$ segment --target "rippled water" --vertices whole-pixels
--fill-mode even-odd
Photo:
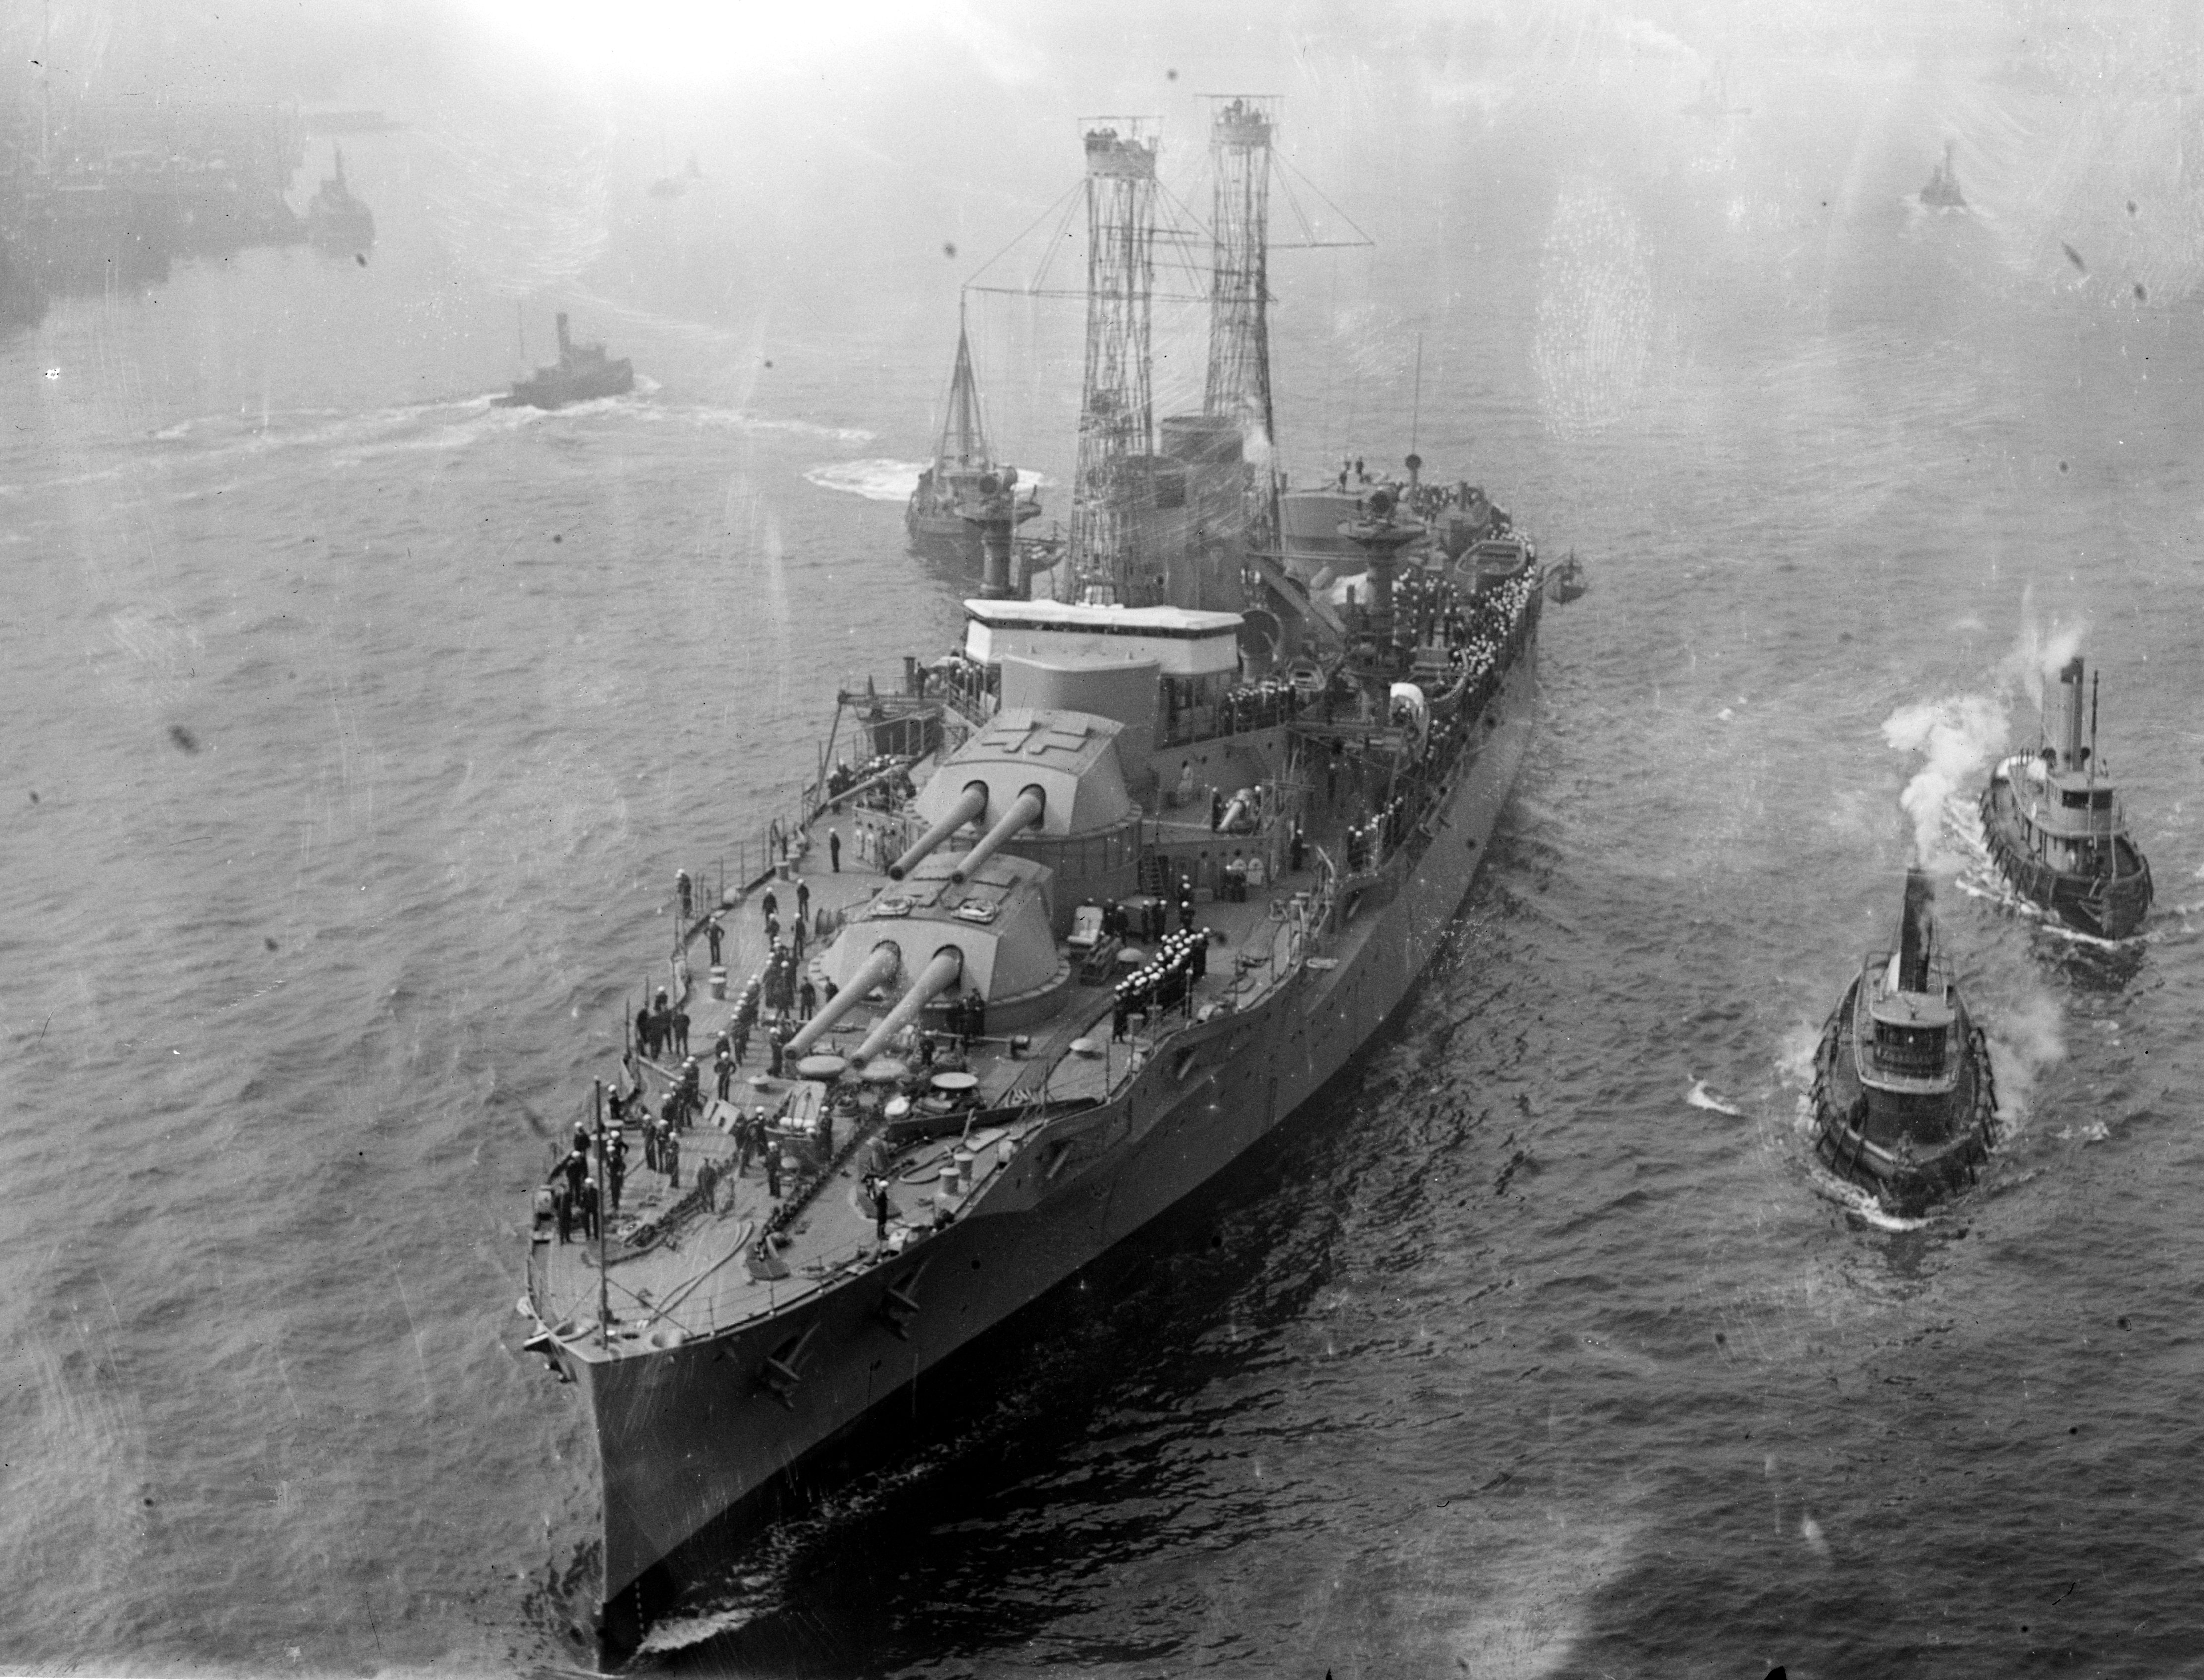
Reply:
[[[1594,593],[1547,620],[1548,715],[1458,934],[1398,1022],[1260,1156],[958,1374],[912,1440],[697,1587],[652,1660],[688,1672],[1534,1674],[2194,1671],[2204,1562],[2204,1477],[2195,1449],[2198,1049],[2200,494],[2194,311],[2051,286],[1973,223],[1868,209],[1821,246],[1761,198],[1680,224],[1674,191],[1530,166],[1463,177],[1454,210],[1379,258],[1363,304],[1314,273],[1279,314],[1280,426],[1304,471],[1348,446],[1394,457],[1412,373],[1400,322],[1426,313],[1419,449],[1591,565]],[[0,907],[13,1192],[1,1265],[9,1662],[154,1671],[512,1665],[568,1655],[559,1582],[588,1525],[578,1408],[517,1349],[526,1187],[619,1040],[620,1005],[663,949],[673,869],[706,870],[803,777],[833,681],[953,633],[954,582],[905,558],[881,464],[920,458],[950,345],[940,321],[817,335],[767,383],[734,337],[631,310],[596,325],[652,377],[636,395],[548,417],[493,408],[507,304],[486,294],[425,325],[408,304],[434,265],[394,216],[366,271],[274,252],[178,274],[156,299],[76,301],[0,350],[16,421],[0,442],[6,845]],[[1980,1190],[1917,1227],[1865,1220],[1814,1172],[1801,1112],[1813,1034],[1863,953],[1890,938],[1912,831],[1898,800],[1920,762],[1884,742],[1899,707],[1976,694],[2026,737],[2025,681],[2000,669],[2026,630],[2082,621],[2105,680],[2104,740],[2160,884],[2148,938],[2114,953],[2056,937],[1999,902],[1953,814],[1940,925],[1994,1052],[2011,1133]]]

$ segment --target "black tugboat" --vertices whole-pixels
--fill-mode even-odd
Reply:
[[[1970,207],[1958,183],[1953,157],[1954,144],[1947,139],[1944,163],[1932,167],[1932,176],[1918,194],[1920,203],[1928,209],[1964,210]]]
[[[375,221],[370,208],[350,192],[346,178],[341,148],[335,148],[335,175],[324,179],[307,209],[308,240],[319,249],[347,253],[358,253],[374,245],[376,237]]]
[[[569,340],[568,316],[561,311],[556,318],[560,358],[557,366],[539,368],[531,378],[515,383],[509,396],[498,399],[500,405],[554,409],[572,403],[622,394],[633,389],[633,370],[630,359],[609,360],[601,344],[575,344]]]
[[[1998,764],[1981,801],[1981,813],[1988,846],[2002,873],[2021,895],[2078,931],[2106,939],[2125,938],[2140,926],[2152,903],[2154,889],[2148,862],[2127,833],[2124,808],[2095,751],[2095,703],[2092,697],[2088,745],[2083,742],[2083,660],[2077,655],[2060,672],[2060,719],[2057,742],[2041,740],[2037,752],[2014,755]]]
[[[1966,1011],[1950,970],[1934,947],[1933,885],[1918,867],[1908,871],[1899,950],[1870,955],[1827,1023],[1816,1056],[1812,1102],[1817,1153],[1834,1173],[1870,1192],[1893,1212],[1911,1215],[1970,1183],[1997,1137],[1996,1096],[1986,1040]]]

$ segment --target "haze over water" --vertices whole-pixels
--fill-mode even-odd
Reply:
[[[670,938],[673,871],[706,878],[810,775],[836,682],[948,643],[959,583],[904,553],[897,464],[925,458],[955,337],[957,287],[1077,179],[1077,115],[1161,112],[1168,180],[1202,215],[1200,92],[1274,92],[1313,231],[1367,230],[1375,249],[1277,252],[1273,345],[1282,458],[1303,479],[1354,453],[1483,484],[1595,589],[1544,621],[1547,716],[1458,934],[1399,1020],[1260,1156],[957,1377],[961,1415],[697,1588],[652,1659],[682,1673],[1670,1675],[2194,1673],[2204,1643],[2204,1477],[2195,1445],[2204,848],[2199,210],[2190,26],[2171,9],[1982,8],[1928,30],[1899,14],[1595,6],[1439,14],[989,14],[760,46],[766,64],[656,85],[579,78],[554,50],[444,15],[418,61],[370,23],[307,98],[388,109],[412,128],[344,142],[380,237],[365,265],[294,249],[177,268],[151,292],[66,299],[0,347],[0,981],[11,1192],[0,1231],[1,1667],[138,1673],[493,1670],[571,1658],[563,1581],[589,1523],[581,1409],[518,1346],[528,1195]],[[1955,795],[1934,825],[1940,932],[1991,1040],[2009,1137],[1976,1191],[1917,1227],[1865,1217],[1814,1168],[1803,1113],[1814,1035],[1863,955],[1894,937],[1918,752],[1939,718]],[[2000,902],[1969,837],[1992,733],[2033,741],[2030,674],[2064,630],[2104,677],[2100,742],[2159,884],[2148,937],[2116,952],[2059,938]],[[1078,392],[1078,305],[985,296],[973,305],[981,378],[1003,444],[1066,505]],[[636,394],[550,416],[489,405],[562,308],[643,375]],[[1200,334],[1163,309],[1158,411],[1194,405]],[[1914,198],[1949,137],[1970,212],[1927,214]],[[643,189],[695,151],[703,179],[674,199]]]

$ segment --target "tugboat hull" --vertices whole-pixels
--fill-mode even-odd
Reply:
[[[1894,1213],[1914,1215],[1970,1186],[1997,1139],[1996,1095],[1984,1034],[1960,1010],[1961,1074],[1953,1091],[1932,1097],[1904,1096],[1871,1089],[1861,1080],[1852,1035],[1860,981],[1857,978],[1826,1023],[1816,1056],[1812,1099],[1816,1154],[1834,1174],[1874,1194]]]
[[[2138,931],[2153,902],[2154,885],[2148,861],[2122,837],[2118,843],[2120,870],[2110,878],[2059,871],[2029,855],[2022,843],[2020,819],[2009,775],[2000,775],[1982,794],[1980,809],[1987,844],[2002,874],[2020,895],[2076,930],[2109,940],[2126,938]]]

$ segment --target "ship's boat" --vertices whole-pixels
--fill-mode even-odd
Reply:
[[[1934,947],[1932,883],[1917,867],[1907,874],[1899,949],[1869,956],[1825,1026],[1816,1056],[1811,1101],[1816,1152],[1834,1173],[1870,1192],[1892,1211],[1912,1215],[1971,1183],[1998,1135],[1996,1096],[1986,1039],[1966,1010],[1949,967]]]
[[[1941,164],[1932,166],[1932,175],[1919,193],[1919,199],[1923,207],[1945,210],[1964,210],[1969,206],[1958,180],[1953,157],[1955,145],[1947,139],[1945,158]]]
[[[556,366],[539,367],[531,378],[515,383],[507,397],[498,399],[501,405],[554,409],[568,404],[625,393],[633,388],[633,367],[629,358],[608,359],[602,343],[577,344],[570,340],[567,316],[562,312],[555,317],[560,358]]]
[[[914,548],[976,573],[983,560],[981,529],[968,518],[979,500],[993,498],[1005,487],[1011,492],[1011,527],[1036,517],[1040,512],[1037,487],[1028,486],[1019,494],[1016,470],[993,460],[972,364],[964,322],[960,310],[959,335],[943,423],[932,462],[925,468],[906,505],[905,528]]]
[[[1549,570],[1548,581],[1549,593],[1558,603],[1567,604],[1579,599],[1588,591],[1590,585],[1582,565],[1572,553]]]
[[[2020,895],[2075,929],[2106,939],[2126,938],[2141,926],[2152,904],[2154,889],[2149,864],[2128,833],[2124,806],[2095,751],[2095,701],[2091,699],[2088,740],[2083,742],[2083,660],[2077,655],[2060,671],[2056,739],[2041,739],[2037,752],[2011,756],[1996,766],[1980,804],[1986,843],[2000,871]]]
[[[682,1115],[683,1185],[643,1169],[596,1244],[564,1242],[548,1194],[540,1196],[528,1269],[532,1340],[589,1407],[601,1491],[602,1637],[614,1649],[631,1642],[665,1584],[661,1559],[720,1513],[755,1509],[780,1479],[940,1362],[1192,1193],[1304,1103],[1380,1027],[1437,950],[1484,855],[1534,725],[1541,576],[1532,545],[1514,539],[1512,568],[1432,557],[1422,527],[1376,517],[1364,533],[1372,592],[1345,616],[1346,643],[1314,656],[1316,683],[1244,675],[1240,613],[972,598],[958,648],[840,697],[821,779],[733,915],[735,949],[715,973],[754,971],[726,1007],[728,1037],[758,1071],[720,1099],[693,1063],[642,1054],[623,1080],[625,1115]],[[584,1140],[600,1183],[610,1133]],[[690,979],[684,948],[667,983],[676,997]],[[769,945],[766,914],[799,917]]]
[[[335,175],[323,180],[307,209],[308,240],[323,250],[356,254],[374,245],[376,234],[374,218],[368,206],[351,192],[346,177],[341,147],[335,148]]]

